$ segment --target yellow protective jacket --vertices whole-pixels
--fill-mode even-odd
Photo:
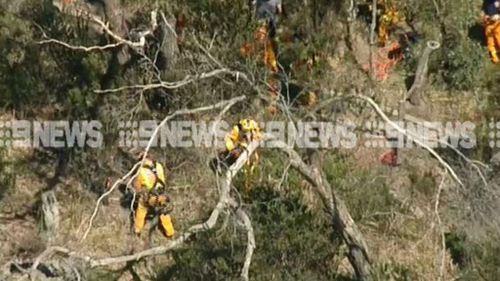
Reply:
[[[261,138],[261,132],[257,122],[253,120],[247,119],[243,119],[236,125],[232,129],[230,133],[226,136],[225,141],[225,146],[228,151],[232,151],[239,146],[243,147],[247,146],[249,141],[260,140]],[[250,134],[250,138],[248,141],[245,136],[246,132]]]
[[[386,9],[380,18],[379,21],[378,33],[379,41],[384,44],[389,38],[389,33],[392,28],[400,23],[404,20],[397,9],[395,7],[391,7]]]
[[[140,168],[137,177],[133,181],[133,186],[136,191],[151,191],[155,189],[161,189],[165,188],[166,179],[164,170],[163,165],[153,160],[149,159],[145,159],[144,165]]]

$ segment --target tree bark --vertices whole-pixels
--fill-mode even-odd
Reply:
[[[42,206],[43,219],[44,225],[44,233],[49,244],[55,240],[59,226],[60,217],[59,208],[56,196],[54,190],[44,192],[41,196]]]
[[[429,41],[426,46],[420,59],[419,60],[417,68],[415,75],[415,79],[408,93],[408,100],[412,105],[416,106],[420,106],[422,102],[422,91],[425,86],[427,81],[428,67],[428,63],[430,55],[433,51],[439,48],[439,43],[435,41]]]
[[[289,147],[284,143],[277,142],[278,147],[289,156],[291,165],[304,176],[309,183],[315,188],[323,203],[327,213],[331,219],[332,226],[335,232],[341,235],[343,241],[347,246],[349,250],[348,254],[348,258],[355,272],[357,280],[364,281],[371,280],[371,263],[369,256],[368,248],[360,231],[351,216],[343,200],[336,196],[331,185],[318,167],[313,165],[309,165],[304,162],[296,151]],[[311,164],[320,162],[317,158],[311,155]]]

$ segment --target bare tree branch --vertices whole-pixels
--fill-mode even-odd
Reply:
[[[291,166],[304,176],[307,181],[314,187],[320,198],[331,219],[333,229],[342,236],[344,242],[347,246],[349,250],[348,255],[349,260],[356,274],[358,280],[370,280],[371,272],[371,268],[370,255],[362,234],[352,218],[343,200],[336,196],[332,187],[321,172],[318,167],[312,167],[304,162],[296,151],[283,142],[275,139],[273,144],[277,147],[289,157]],[[273,135],[266,135],[266,139],[272,139]]]
[[[114,93],[123,91],[128,90],[138,90],[145,91],[159,88],[172,89],[176,89],[204,79],[211,78],[223,74],[230,74],[234,76],[238,77],[239,72],[233,71],[224,68],[220,69],[213,70],[209,72],[196,75],[187,75],[183,80],[172,82],[161,81],[157,83],[138,85],[125,86],[113,89],[99,90],[93,91],[96,93]]]
[[[421,141],[407,130],[402,128],[397,124],[388,118],[387,116],[377,104],[369,97],[361,95],[355,95],[356,98],[366,101],[377,113],[384,121],[400,133],[406,136],[410,140],[414,142],[426,150],[438,160],[445,168],[450,173],[454,180],[458,183],[463,187],[463,184],[451,166],[433,149]]]
[[[245,257],[245,261],[241,272],[241,276],[242,280],[247,281],[249,280],[249,270],[254,250],[256,246],[255,243],[255,237],[253,227],[250,219],[246,213],[247,212],[243,211],[241,208],[237,210],[237,214],[240,218],[242,220],[243,224],[247,231],[247,248]]]
[[[437,50],[440,46],[439,42],[435,41],[429,41],[426,46],[421,57],[420,57],[415,75],[415,79],[407,95],[409,100],[412,105],[419,106],[421,102],[422,96],[422,91],[425,85],[426,85],[428,69],[428,64],[431,53],[435,50]]]
[[[445,234],[443,229],[442,222],[440,217],[439,210],[440,196],[442,192],[444,183],[446,179],[446,173],[448,172],[445,172],[442,179],[440,184],[439,185],[438,190],[436,196],[434,210],[437,220],[439,228],[441,240],[441,245],[442,249],[441,254],[441,259],[440,272],[438,281],[444,280],[444,273],[446,262],[446,251],[447,251],[445,238]]]
[[[36,43],[41,45],[48,44],[56,44],[60,45],[69,49],[80,51],[88,52],[97,51],[102,51],[115,48],[120,46],[124,44],[123,43],[119,43],[109,44],[102,46],[92,46],[88,47],[84,46],[75,46],[59,40],[53,39],[46,39],[48,40],[43,40]]]

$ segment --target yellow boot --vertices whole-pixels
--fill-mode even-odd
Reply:
[[[499,57],[498,59],[497,51],[490,51],[490,54],[492,62],[495,63],[495,64],[500,62]]]
[[[160,221],[166,237],[169,238],[173,237],[175,234],[175,230],[173,225],[172,220],[170,215],[160,215]]]
[[[146,206],[142,203],[142,199],[141,201],[140,199],[135,213],[134,226],[135,233],[139,236],[141,232],[145,225],[145,221],[147,214],[148,210]]]

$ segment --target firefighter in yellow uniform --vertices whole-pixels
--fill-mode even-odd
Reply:
[[[403,19],[400,14],[395,5],[396,4],[392,4],[392,5],[388,7],[384,5],[382,9],[383,13],[379,18],[378,35],[379,41],[383,47],[389,39],[390,33],[393,28],[403,21]]]
[[[255,41],[252,43],[245,43],[240,49],[240,54],[244,57],[248,57],[262,51],[262,60],[265,67],[269,71],[267,80],[269,89],[268,91],[271,98],[270,104],[268,107],[268,111],[273,114],[277,112],[278,108],[277,104],[279,97],[279,92],[280,82],[276,76],[279,70],[277,56],[277,49],[278,49],[276,37],[277,30],[277,24],[279,16],[282,12],[282,0],[256,0],[251,2],[251,6],[255,8],[255,16],[258,21],[258,27],[254,36]]]
[[[500,1],[490,0],[485,0],[483,6],[484,13],[483,16],[483,22],[485,30],[485,34],[487,41],[487,46],[491,59],[493,63],[499,63],[500,61],[497,52],[500,48]]]
[[[225,143],[227,159],[227,164],[232,165],[238,158],[247,148],[249,143],[253,141],[257,141],[262,139],[262,134],[260,128],[258,124],[255,120],[249,119],[242,119],[234,126],[229,134],[225,138]],[[246,181],[245,183],[247,191],[249,190],[249,178],[253,173],[259,159],[259,156],[257,152],[254,152],[252,156],[248,158],[247,166],[245,170]]]
[[[159,213],[159,218],[161,226],[166,237],[172,237],[175,233],[170,214],[169,216],[168,204],[170,200],[165,191],[165,182],[166,180],[163,166],[159,163],[153,160],[146,158],[143,165],[139,170],[137,177],[133,181],[133,186],[138,197],[138,203],[134,220],[134,230],[137,235],[139,235],[144,227],[147,214],[152,211]]]

